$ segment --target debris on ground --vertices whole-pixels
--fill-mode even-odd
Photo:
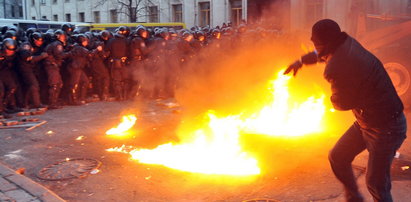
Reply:
[[[43,168],[37,173],[37,177],[42,180],[55,181],[71,179],[76,178],[83,178],[90,174],[96,174],[100,171],[97,169],[101,166],[101,162],[97,160],[93,159],[85,158],[66,158],[66,159],[47,166]]]

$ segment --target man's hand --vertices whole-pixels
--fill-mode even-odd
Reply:
[[[283,74],[285,75],[291,72],[292,70],[293,72],[293,76],[296,76],[297,73],[302,66],[304,64],[300,63],[302,62],[298,60],[296,61],[292,64],[288,66],[288,67],[284,72]]]

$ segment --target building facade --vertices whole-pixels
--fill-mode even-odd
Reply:
[[[182,22],[186,23],[187,27],[208,25],[213,26],[220,25],[225,22],[232,22],[234,25],[240,23],[244,19],[247,21],[257,21],[263,17],[286,29],[309,29],[315,21],[324,18],[331,18],[337,21],[341,25],[343,29],[354,29],[352,23],[357,21],[357,16],[362,14],[358,11],[362,11],[388,14],[392,13],[402,13],[411,10],[411,0],[349,0],[345,1],[337,0],[133,0],[132,5],[128,5],[129,0],[25,0],[26,19],[45,19],[57,21],[107,23],[128,22]]]
[[[19,19],[24,19],[24,15],[23,0],[0,0],[0,18]]]
[[[232,21],[235,24],[240,23],[242,19],[246,19],[246,10],[247,0],[139,0],[133,1],[133,5],[121,5],[115,0],[26,0],[27,19],[34,20],[45,19],[55,21],[108,23],[125,22],[184,22],[189,27],[196,25],[200,26],[207,25],[213,26],[220,25],[224,22]],[[134,14],[136,18],[129,18]],[[126,3],[129,1],[123,1]]]

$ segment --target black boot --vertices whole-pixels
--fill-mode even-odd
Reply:
[[[78,85],[76,85],[70,89],[69,96],[69,105],[81,105],[81,104],[78,99],[77,95],[78,91]]]
[[[58,105],[58,103],[59,91],[60,91],[58,86],[56,85],[54,85],[49,88],[49,104],[48,109],[58,109],[62,108],[62,107]]]

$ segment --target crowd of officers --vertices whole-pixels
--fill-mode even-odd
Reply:
[[[234,35],[244,33],[247,29],[245,23],[234,28],[229,24],[214,28],[207,27],[176,30],[171,28],[159,28],[149,29],[141,25],[132,31],[128,26],[120,26],[113,32],[108,31],[79,33],[71,24],[63,24],[60,30],[52,30],[42,33],[33,28],[23,31],[13,26],[8,26],[1,28],[2,39],[0,57],[0,115],[7,116],[25,109],[47,107],[51,109],[61,108],[63,104],[74,105],[80,105],[85,103],[88,96],[92,94],[97,94],[100,100],[105,101],[112,97],[119,101],[132,99],[137,96],[143,96],[149,98],[164,98],[173,96],[182,67],[206,46],[219,46],[221,38],[232,39]]]

